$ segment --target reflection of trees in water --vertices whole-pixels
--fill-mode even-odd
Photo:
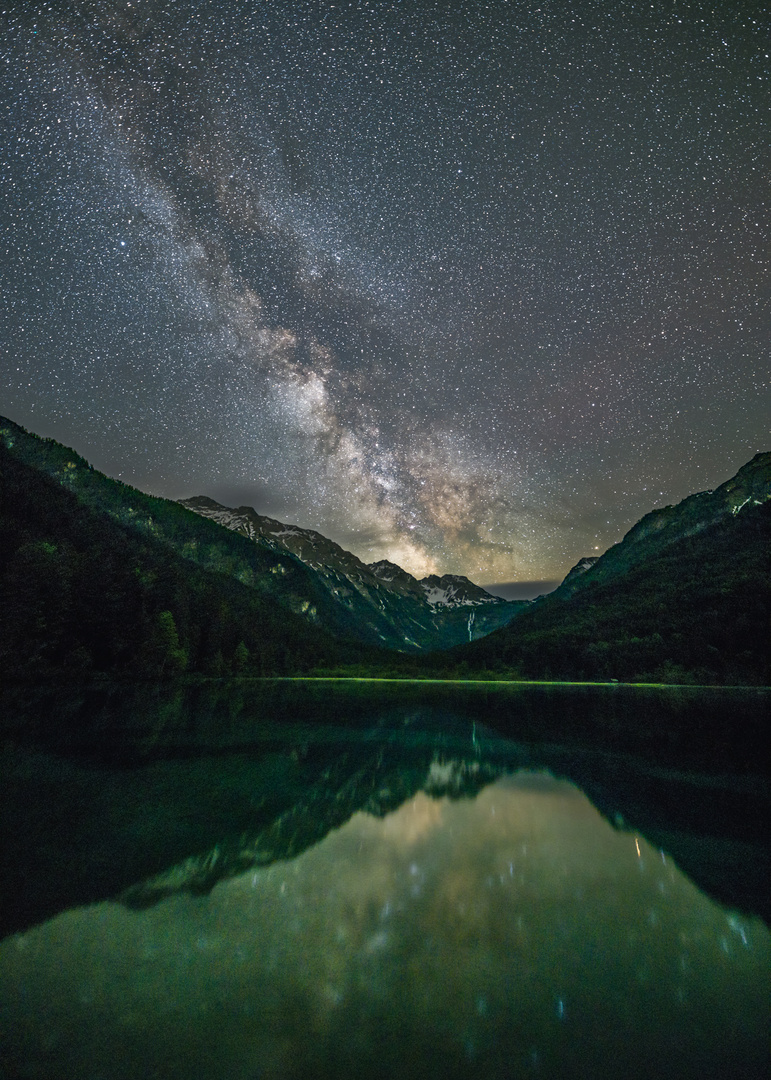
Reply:
[[[133,1076],[152,1066],[169,1076],[275,1075],[282,1076],[382,1075],[479,1077],[525,1075],[537,1065],[538,1075],[654,1076],[666,1067],[676,1076],[705,1076],[716,1059],[752,1077],[766,1048],[764,1000],[771,943],[760,923],[725,914],[641,837],[612,829],[574,786],[542,773],[500,778],[469,800],[415,793],[384,817],[360,811],[296,858],[257,867],[221,883],[205,898],[179,893],[141,912],[112,903],[70,911],[24,935],[23,949],[11,941],[0,946],[0,995],[16,1059],[40,1065],[36,1024],[43,1026],[61,1076],[75,1053],[83,1075]],[[23,983],[26,997],[8,992]],[[27,1024],[12,1022],[22,1009]]]
[[[633,688],[452,686],[445,684],[254,683],[249,680],[193,686],[101,686],[27,697],[17,709],[14,728],[45,743],[89,753],[84,760],[7,756],[5,800],[8,839],[4,854],[5,928],[12,930],[50,916],[65,907],[118,895],[134,907],[150,904],[175,891],[206,893],[221,879],[298,855],[360,811],[383,817],[423,789],[433,795],[474,795],[494,777],[522,768],[546,768],[577,783],[613,825],[626,821],[676,857],[680,865],[711,894],[737,907],[769,915],[765,883],[769,862],[760,828],[768,809],[763,785],[744,775],[710,780],[662,767],[676,764],[696,724],[708,735],[742,706],[745,732],[759,726],[763,695],[715,692],[708,698],[689,690],[644,692]],[[512,743],[495,732],[513,732],[528,740]],[[631,747],[650,755],[648,760],[619,752]],[[29,880],[47,884],[30,891]]]

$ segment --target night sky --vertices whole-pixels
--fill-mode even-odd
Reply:
[[[557,580],[582,556],[603,551],[647,511],[724,481],[758,450],[769,449],[771,28],[766,4],[557,0],[553,2],[202,2],[159,0],[9,5],[2,17],[0,113],[0,413],[74,447],[98,468],[157,495],[210,497],[321,531],[368,561],[387,557],[414,573],[463,573],[480,583]]]

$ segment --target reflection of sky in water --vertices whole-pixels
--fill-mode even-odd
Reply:
[[[0,994],[4,1015],[0,1037],[16,1068],[38,1077],[181,1077],[420,1076],[685,1077],[766,1075],[771,935],[761,922],[727,913],[698,892],[665,856],[634,834],[614,831],[572,785],[543,776],[521,774],[489,786],[474,800],[435,800],[421,793],[383,820],[361,813],[297,858],[220,883],[207,898],[179,895],[141,913],[110,903],[71,911],[0,945]]]

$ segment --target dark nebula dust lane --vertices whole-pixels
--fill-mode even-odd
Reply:
[[[771,305],[769,196],[771,55],[768,13],[756,4],[560,2],[539,6],[521,3],[240,2],[86,2],[7,5],[0,35],[0,329],[1,411],[32,430],[72,445],[97,467],[153,493],[176,497],[202,494],[321,531],[369,561],[388,557],[413,572],[462,572],[479,582],[541,582],[560,578],[579,557],[605,550],[645,511],[723,482],[768,441]]]

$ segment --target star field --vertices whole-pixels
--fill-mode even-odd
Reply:
[[[606,549],[646,511],[722,482],[769,442],[771,27],[763,5],[569,0],[551,3],[211,2],[131,1],[9,5],[2,14],[0,117],[0,364],[3,412],[31,429],[71,444],[99,469],[169,498],[204,494],[323,532],[368,561],[388,558],[415,573],[458,572],[480,582],[557,580],[582,556]]]

